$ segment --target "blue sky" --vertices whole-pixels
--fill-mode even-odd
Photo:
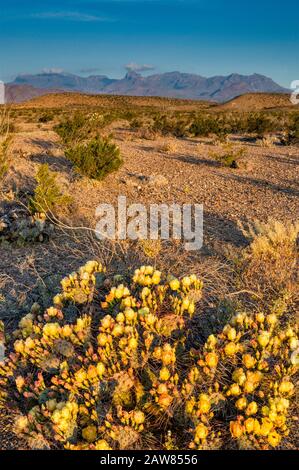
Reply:
[[[61,70],[82,75],[103,74],[117,78],[124,76],[126,65],[134,69],[145,69],[145,73],[158,73],[176,70],[210,76],[218,74],[225,75],[235,72],[249,74],[256,72],[269,76],[282,85],[289,86],[291,81],[299,78],[299,2],[294,0],[286,2],[273,0],[116,0],[0,0],[0,80],[9,81],[18,73],[35,73],[44,70]]]

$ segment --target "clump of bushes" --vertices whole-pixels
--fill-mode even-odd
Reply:
[[[64,209],[70,204],[71,200],[70,196],[63,194],[61,190],[56,181],[56,174],[50,170],[48,164],[42,164],[39,168],[36,175],[36,180],[37,184],[34,192],[34,196],[30,199],[29,204],[30,211],[34,214],[35,213],[41,213],[54,212],[59,209],[59,210]]]
[[[90,129],[88,125],[88,121],[86,117],[83,113],[76,112],[73,116],[67,117],[54,127],[55,132],[60,136],[65,145],[84,140],[90,132]]]
[[[185,118],[181,117],[172,116],[170,117],[166,115],[159,115],[154,117],[154,121],[152,127],[153,131],[160,134],[164,136],[169,135],[173,135],[174,137],[181,138],[186,137],[189,133],[189,123]]]
[[[80,144],[76,146],[68,148],[65,153],[66,157],[74,164],[80,173],[92,179],[101,180],[110,173],[119,169],[123,162],[120,153],[119,147],[112,141],[110,136],[106,137],[97,137],[84,144]]]
[[[231,132],[231,128],[229,124],[223,115],[215,115],[201,114],[196,116],[190,127],[190,133],[196,137],[208,137],[211,135],[215,135],[223,141]]]
[[[16,432],[28,438],[31,447],[78,449],[169,449],[249,448],[260,449],[276,448],[284,444],[290,431],[292,401],[295,390],[293,375],[298,371],[298,339],[296,326],[289,323],[285,316],[285,310],[272,308],[254,313],[239,311],[220,332],[214,331],[202,342],[195,334],[194,324],[200,325],[201,314],[198,303],[202,295],[202,283],[194,274],[180,279],[165,276],[151,266],[141,266],[127,282],[120,274],[112,279],[106,276],[103,266],[95,261],[91,261],[61,281],[61,291],[53,300],[53,306],[44,312],[35,304],[30,312],[20,321],[18,329],[6,341],[7,359],[0,366],[0,398],[3,404],[9,403],[19,410],[20,415],[16,422]]]
[[[38,122],[41,123],[46,123],[51,122],[54,118],[54,116],[52,112],[45,112],[38,118]]]
[[[290,124],[287,131],[286,136],[283,140],[283,144],[289,145],[298,144],[299,142],[299,113],[298,115],[297,113],[292,116]]]

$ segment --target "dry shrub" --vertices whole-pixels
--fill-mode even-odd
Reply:
[[[162,244],[160,239],[156,240],[152,240],[148,239],[150,240],[141,240],[139,241],[139,245],[141,248],[144,255],[148,258],[152,259],[156,259],[159,255],[162,249]]]
[[[261,147],[268,148],[273,148],[278,142],[278,140],[276,136],[271,135],[267,135],[258,141]]]
[[[61,291],[53,300],[54,306],[43,312],[37,304],[19,323],[19,327],[7,341],[6,346],[11,355],[0,366],[0,400],[5,406],[8,402],[21,413],[16,422],[16,432],[26,437],[32,447],[105,450],[112,449],[179,449],[244,448],[266,449],[287,444],[290,430],[290,401],[294,394],[295,388],[292,377],[298,370],[298,339],[295,327],[286,323],[284,316],[286,309],[269,308],[265,313],[237,313],[220,333],[216,331],[202,343],[194,335],[194,325],[200,323],[199,301],[202,295],[202,282],[193,274],[180,280],[170,276],[166,278],[151,266],[143,266],[135,271],[133,277],[116,275],[113,279],[106,277],[104,268],[97,261],[91,261],[61,281]]]
[[[169,142],[165,142],[158,147],[159,151],[163,153],[174,153],[176,152],[178,147],[176,142],[172,141],[167,141]]]
[[[158,132],[148,127],[145,127],[141,128],[136,131],[136,135],[139,139],[150,140],[156,140],[158,136]]]
[[[299,256],[298,245],[299,223],[283,222],[271,219],[266,223],[256,221],[246,226],[240,224],[243,233],[250,242],[250,244],[244,254],[244,274],[248,281],[259,288],[264,294],[272,294],[286,289],[298,296],[298,264]]]

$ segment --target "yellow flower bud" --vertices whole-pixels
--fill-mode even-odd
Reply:
[[[163,367],[160,371],[159,376],[161,380],[165,381],[169,380],[169,379],[171,375],[169,371],[166,367]]]
[[[141,411],[134,411],[134,415],[133,413],[134,420],[137,425],[143,424],[145,420],[145,416],[143,412]]]
[[[180,281],[177,279],[172,279],[169,283],[170,288],[174,291],[177,291],[180,287]]]
[[[98,375],[101,377],[103,376],[106,370],[106,369],[105,365],[101,362],[99,362],[96,367]]]

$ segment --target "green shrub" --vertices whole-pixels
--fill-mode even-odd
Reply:
[[[172,135],[176,137],[181,138],[187,136],[189,132],[188,123],[185,119],[178,117],[162,115],[163,116],[155,116],[154,121],[152,128],[153,131],[162,134],[163,136],[168,135]]]
[[[211,151],[209,155],[216,160],[222,164],[223,166],[231,168],[238,168],[238,162],[245,154],[245,149],[243,148],[235,148],[233,144],[231,143],[225,143],[227,144],[222,144],[221,152],[220,153],[212,152]]]
[[[283,143],[288,145],[297,144],[299,143],[299,114],[295,113],[297,114],[292,115],[290,123]]]
[[[47,112],[46,112],[40,116],[38,120],[39,123],[47,123],[52,121],[54,117],[53,113]]]
[[[89,128],[88,123],[86,116],[81,113],[76,112],[73,117],[67,117],[54,127],[55,132],[61,137],[62,141],[66,144],[70,144],[74,142],[79,142],[85,139],[89,132]]]
[[[102,138],[98,137],[84,144],[77,145],[66,150],[65,155],[76,167],[80,173],[92,179],[101,180],[110,173],[119,169],[123,162],[123,161],[120,155],[120,150],[115,143],[112,143],[111,136]]]
[[[44,164],[40,166],[36,175],[36,179],[37,185],[35,189],[33,198],[29,202],[29,208],[32,213],[44,213],[51,212],[55,211],[59,209],[63,209],[71,203],[71,199],[68,195],[63,194],[56,181],[56,174],[50,170],[48,164]]]
[[[255,114],[250,114],[247,120],[247,126],[246,131],[251,134],[257,134],[258,137],[263,137],[265,133],[275,130],[275,126],[273,124],[272,120],[267,116],[263,114],[259,113],[253,113]]]

